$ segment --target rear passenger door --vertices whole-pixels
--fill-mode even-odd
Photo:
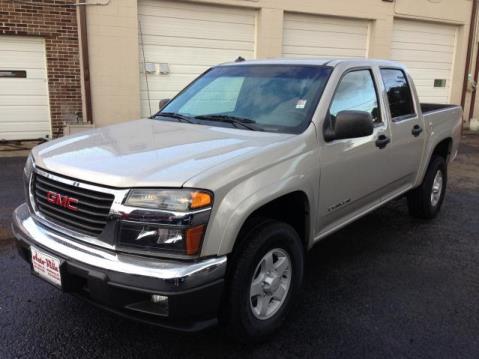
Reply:
[[[426,136],[422,119],[418,115],[417,104],[415,104],[413,94],[410,85],[410,81],[404,71],[398,68],[381,68],[380,71],[386,94],[388,106],[385,115],[389,118],[391,130],[391,160],[394,165],[390,169],[403,185],[403,187],[409,187],[414,185],[422,156]]]

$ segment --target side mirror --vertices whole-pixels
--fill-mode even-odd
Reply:
[[[333,135],[333,139],[343,139],[356,138],[368,136],[372,134],[374,130],[373,120],[371,114],[367,112],[361,111],[340,111],[337,115],[333,125],[334,126]]]
[[[170,99],[161,99],[159,102],[159,110],[162,110],[170,101]]]

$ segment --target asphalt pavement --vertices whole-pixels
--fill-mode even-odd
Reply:
[[[45,282],[31,276],[27,265],[17,255],[7,229],[11,210],[23,200],[21,175],[24,158],[0,158],[0,358],[187,358],[191,357],[266,358],[477,358],[479,353],[479,136],[470,135],[464,138],[460,156],[451,166],[448,192],[443,209],[438,218],[429,222],[408,217],[405,199],[397,200],[370,214],[318,244],[308,255],[304,290],[285,327],[269,342],[256,346],[239,345],[229,338],[218,328],[194,335],[177,334],[117,317],[61,292]]]

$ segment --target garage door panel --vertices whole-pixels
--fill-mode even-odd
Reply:
[[[243,10],[237,11],[233,8],[225,8],[213,6],[203,6],[200,8],[193,8],[188,4],[166,4],[163,2],[154,2],[144,1],[139,11],[139,15],[156,19],[161,18],[180,19],[188,18],[194,20],[211,21],[217,14],[216,21],[234,24],[245,24],[254,25],[254,19],[249,14],[245,14]],[[181,18],[178,16],[180,11],[183,17]]]
[[[447,36],[451,36],[451,30],[455,32],[455,26],[446,24],[430,22],[400,19],[396,19],[394,24],[395,30],[400,31],[405,31],[417,33],[442,34]]]
[[[208,68],[219,63],[234,61],[239,56],[246,58],[255,58],[255,34],[256,14],[255,10],[182,2],[175,2],[139,0],[139,19],[141,24],[143,49],[146,62],[155,63],[165,63],[169,65],[170,73],[166,75],[147,74],[149,92],[147,89],[144,70],[140,72],[141,90],[141,106],[144,117],[150,114],[148,99],[149,97],[152,112],[156,112],[158,108],[158,100],[165,98],[170,98]],[[139,65],[143,70],[143,62]]]
[[[213,39],[252,42],[249,31],[252,25],[242,24],[230,24],[222,22],[217,22],[213,20],[207,21],[190,20],[188,21],[179,21],[179,19],[172,19],[168,18],[156,19],[150,16],[141,18],[142,30],[145,34],[170,34],[182,38]]]
[[[421,44],[430,44],[441,45],[453,43],[455,40],[455,35],[453,34],[446,35],[434,33],[425,33],[410,31],[397,31],[395,30],[393,34],[393,42],[399,42],[410,43],[412,38],[414,39],[414,43]]]
[[[162,99],[169,99],[173,98],[176,94],[176,92],[170,91],[164,91],[163,93],[156,98],[151,97],[150,99],[151,109],[151,114],[153,114],[159,111],[159,101]],[[141,100],[141,106],[143,110],[142,114],[142,118],[145,118],[150,116],[149,111],[150,111],[150,107],[148,105],[148,98],[145,96],[143,100]]]
[[[39,53],[35,52],[26,52],[4,51],[0,51],[1,64],[1,68],[16,69],[22,69],[26,68],[33,69],[45,69],[45,59],[44,54]]]
[[[436,63],[428,61],[421,61],[423,62],[416,61],[412,61],[408,60],[408,68],[411,70],[444,70],[449,73],[451,63]]]
[[[450,54],[445,53],[441,53],[422,51],[414,50],[410,49],[405,51],[397,50],[393,50],[391,53],[393,58],[397,61],[407,62],[408,61],[413,61],[427,63],[431,62],[432,63],[441,63],[445,64],[452,65],[452,60]]]
[[[30,131],[35,132],[48,130],[49,124],[48,122],[34,122],[30,121],[30,122],[26,121],[28,122],[23,122],[24,126],[28,126],[28,131]],[[17,122],[2,122],[4,121],[0,122],[0,132],[17,132],[23,130],[19,127]]]
[[[182,79],[182,76],[184,81],[189,75],[194,78],[208,69],[211,66],[200,65],[196,66],[182,65],[173,65],[175,66],[170,66],[170,70],[172,73],[175,72],[179,75],[174,76]],[[162,89],[166,83],[164,81],[166,77],[165,75],[156,76],[148,75],[148,80],[149,84],[154,83],[158,85],[162,84]],[[146,88],[144,78],[145,74],[142,69],[140,75],[143,78],[140,84],[140,88]],[[176,79],[169,79],[168,82],[177,81]],[[160,81],[157,84],[156,81]]]
[[[450,79],[451,77],[451,72],[447,70],[422,69],[413,69],[409,71],[410,73],[413,77],[416,83],[416,80],[429,80],[433,81],[432,79],[436,78],[443,79]]]
[[[3,79],[1,80],[5,86],[0,86],[0,95],[21,95],[26,96],[31,95],[42,96],[42,95],[46,97],[45,90],[45,81],[40,79],[41,80],[29,79],[28,78],[21,81],[17,79]]]
[[[336,33],[335,37],[315,37],[309,39],[309,46],[315,47],[334,48],[345,48],[358,49],[364,51],[364,44],[367,40],[367,36],[363,34],[354,34]],[[285,34],[284,39],[288,44],[304,44],[305,34],[300,31],[290,31]]]
[[[137,12],[141,15],[157,15],[166,17],[183,18],[177,14],[181,14],[188,18],[208,20],[215,16],[226,22],[233,23],[245,23],[254,24],[255,19],[250,17],[253,12],[254,14],[254,10],[223,6],[206,5],[192,6],[192,4],[177,2],[155,1],[143,0]]]
[[[369,22],[365,20],[341,18],[337,17],[319,16],[289,13],[286,13],[284,17],[283,44],[283,56],[290,57],[324,57],[361,58],[367,56],[367,46],[369,34]]]
[[[37,139],[41,138],[45,136],[45,131],[50,131],[46,129],[37,131],[32,131],[28,129],[20,131],[16,131],[12,132],[3,131],[1,127],[0,128],[0,139],[9,141],[23,139]]]
[[[4,50],[15,51],[24,51],[42,53],[41,46],[43,46],[43,39],[39,38],[23,38],[15,36],[3,36],[0,45],[0,51]]]
[[[195,76],[202,73],[210,67],[211,66],[199,65],[194,65],[188,64],[184,65],[180,64],[170,64],[170,69],[172,73],[177,73],[183,75],[195,75]]]
[[[158,89],[162,91],[175,91],[185,83],[189,83],[194,80],[197,76],[193,74],[185,75],[175,76],[175,78],[170,80],[171,81],[166,82],[160,77],[156,77],[149,78],[148,85],[150,92],[150,96],[154,96]],[[146,86],[144,83],[141,87],[142,90],[146,91]]]
[[[338,28],[352,28],[356,29],[361,27],[367,29],[368,27],[368,22],[355,19],[327,16],[314,15],[293,13],[285,13],[285,24],[294,23],[299,24],[303,24],[299,26],[302,26],[311,28],[315,26],[332,25]]]
[[[445,95],[441,95],[437,96],[425,94],[423,96],[422,94],[421,102],[424,103],[443,103],[440,101],[442,101]]]
[[[364,50],[351,49],[331,48],[310,47],[288,46],[283,46],[283,52],[284,56],[289,57],[307,57],[330,58],[334,57],[347,58],[357,58],[364,57]]]
[[[453,66],[457,32],[457,27],[446,24],[431,23],[422,21],[395,19],[394,26],[391,56],[393,60],[401,62],[405,64],[415,82],[420,100],[424,102],[429,102],[448,103],[450,99]],[[434,79],[446,79],[446,87],[434,87]]]
[[[452,51],[454,51],[454,47],[443,44],[432,44],[414,43],[402,42],[396,41],[392,47],[392,50],[407,50],[407,49],[419,51],[428,51],[440,53],[448,53],[448,54]]]
[[[421,102],[433,102],[432,99],[435,102],[439,101],[440,102],[443,98],[448,96],[449,92],[448,90],[432,90],[428,87],[424,87],[418,86],[418,91],[420,90],[422,94]]]
[[[246,58],[251,58],[255,53],[251,51],[218,49],[175,47],[158,46],[156,50],[148,55],[147,47],[145,45],[145,54],[146,62],[163,63],[173,63],[183,65],[187,65],[191,64],[193,55],[195,64],[198,65],[210,66],[214,64],[230,61],[234,61],[238,56],[242,56]]]
[[[143,43],[147,46],[161,46],[178,47],[201,48],[240,50],[250,51],[252,45],[252,41],[236,41],[212,39],[196,38],[189,37],[159,36],[149,35],[143,37]]]
[[[23,123],[28,122],[36,122],[49,123],[48,119],[49,117],[49,110],[48,106],[41,105],[39,106],[29,106],[29,111],[25,111],[25,106],[4,106],[1,111],[0,123],[10,123],[19,122]],[[32,116],[32,113],[35,113],[35,116]]]
[[[342,26],[341,24],[333,25],[335,24],[320,23],[316,24],[312,23],[307,23],[286,21],[285,28],[302,32],[325,32],[339,34],[349,34],[353,35],[355,34],[362,35],[367,31],[367,27],[363,26],[354,27],[352,26]]]
[[[44,96],[38,96],[30,95],[32,96],[24,95],[0,95],[0,106],[48,106],[48,97]]]

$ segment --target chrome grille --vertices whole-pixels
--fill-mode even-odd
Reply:
[[[109,212],[114,199],[114,195],[110,193],[104,193],[74,186],[61,182],[59,182],[36,173],[33,177],[32,187],[33,197],[37,211],[47,219],[55,223],[68,228],[72,230],[96,237],[101,234],[107,222]],[[47,192],[53,192],[65,196],[74,198],[79,201],[74,206],[78,209],[73,211],[62,206],[48,201]]]

